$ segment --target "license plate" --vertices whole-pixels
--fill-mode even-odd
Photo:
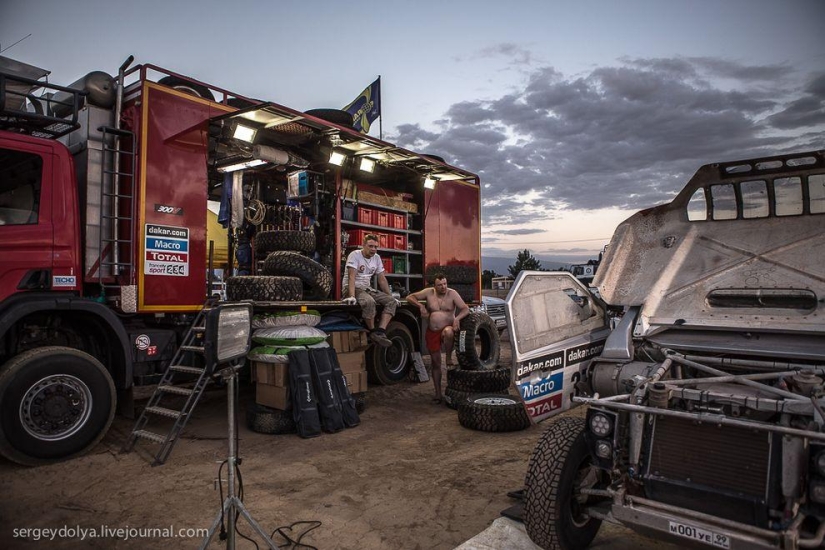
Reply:
[[[669,524],[669,531],[671,534],[701,542],[714,547],[730,549],[730,540],[728,536],[723,533],[716,532],[686,524],[670,521]]]

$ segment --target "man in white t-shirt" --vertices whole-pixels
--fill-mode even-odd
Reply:
[[[365,324],[370,330],[370,340],[384,347],[390,347],[393,343],[386,337],[386,328],[396,311],[397,301],[392,297],[381,258],[377,253],[378,245],[378,239],[375,235],[369,234],[364,237],[362,248],[351,252],[347,258],[343,283],[343,300],[349,302],[357,301],[360,306]],[[383,309],[377,328],[375,325],[376,303],[382,305]],[[377,276],[378,290],[371,287],[371,280],[372,276]]]

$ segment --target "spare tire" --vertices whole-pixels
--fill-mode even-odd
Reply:
[[[322,299],[329,297],[332,286],[332,277],[329,271],[324,266],[308,257],[304,256],[297,252],[285,251],[277,251],[271,253],[267,256],[263,266],[263,274],[268,275],[279,275],[297,277],[312,290],[314,297]]]
[[[459,404],[474,396],[479,394],[480,392],[463,391],[452,388],[448,386],[445,390],[444,395],[447,406],[452,409],[456,410]],[[499,391],[487,392],[488,394],[493,393],[503,395],[508,395],[508,389]]]
[[[255,301],[294,301],[301,300],[303,293],[303,287],[300,279],[296,277],[243,276],[227,277],[226,284],[226,291],[228,300],[233,301],[245,300],[249,299]]]
[[[493,394],[479,394],[471,396],[458,404],[458,415],[459,423],[464,427],[475,430],[490,432],[511,432],[525,429],[530,426],[530,420],[524,405],[515,397],[507,395]]]
[[[315,235],[311,232],[301,231],[278,230],[276,231],[263,231],[258,233],[254,239],[255,257],[260,260],[265,258],[270,252],[281,251],[296,251],[309,254],[315,251],[316,245]]]
[[[268,434],[278,434],[295,433],[297,430],[295,422],[293,418],[292,411],[285,411],[264,406],[257,403],[251,403],[247,409],[247,425],[253,432]]]
[[[158,83],[165,85],[182,92],[199,97],[214,101],[214,96],[207,87],[184,79],[172,76],[168,76],[159,80]]]
[[[459,368],[447,371],[447,387],[463,392],[480,393],[507,391],[510,385],[510,367],[502,367],[489,370],[467,370]]]
[[[455,341],[456,356],[461,369],[472,370],[491,370],[497,367],[501,351],[500,346],[499,335],[494,322],[486,313],[476,312],[469,315],[461,320],[459,333]]]
[[[465,303],[470,303],[474,301],[475,297],[475,286],[466,284],[450,284],[448,278],[448,283],[449,287],[456,291]]]
[[[353,128],[353,116],[348,111],[337,109],[311,109],[304,112],[304,113],[329,122],[349,128]]]
[[[435,275],[439,272],[445,274],[449,286],[453,287],[458,284],[463,285],[474,285],[479,279],[479,272],[476,267],[460,265],[449,265],[445,266],[432,266],[426,270],[426,278],[429,283],[433,283]]]

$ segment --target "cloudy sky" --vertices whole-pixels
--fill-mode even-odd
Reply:
[[[358,1],[145,1],[132,3],[92,0],[1,0],[0,5],[0,49],[4,55],[51,70],[50,81],[67,85],[93,69],[114,73],[128,55],[248,96],[275,101],[299,110],[344,106],[378,75],[382,75],[383,137],[408,148],[438,155],[481,176],[483,188],[483,255],[513,257],[518,249],[528,248],[536,256],[574,260],[594,257],[607,242],[616,224],[638,209],[669,200],[702,163],[825,147],[825,0],[532,0],[501,2],[478,0]]]

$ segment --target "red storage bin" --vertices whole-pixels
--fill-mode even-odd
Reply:
[[[358,229],[354,230],[348,230],[349,237],[348,246],[361,246],[364,238],[370,231],[363,229]]]
[[[378,211],[376,213],[376,219],[375,224],[382,227],[391,227],[390,222],[390,214],[386,212]]]
[[[386,273],[393,273],[393,259],[391,258],[382,258],[382,261],[384,269]]]
[[[382,248],[391,248],[391,243],[390,236],[386,234],[382,233],[378,233],[377,236],[379,240],[379,247]]]
[[[358,207],[358,222],[364,224],[375,225],[375,217],[376,211],[370,208]]]
[[[391,227],[398,229],[407,230],[406,216],[399,214],[391,214]]]
[[[406,250],[407,246],[407,239],[406,235],[392,235],[392,239],[390,243],[390,247],[399,250]]]

